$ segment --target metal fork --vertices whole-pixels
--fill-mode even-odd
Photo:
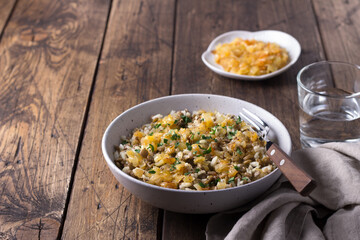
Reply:
[[[285,152],[281,150],[279,146],[268,139],[268,134],[271,128],[263,120],[253,113],[248,110],[243,108],[240,114],[241,117],[252,126],[253,126],[260,137],[261,137],[267,142],[266,147],[267,153],[269,157],[281,171],[294,187],[301,195],[305,196],[309,195],[316,186],[316,182],[294,163],[290,156],[288,156]]]

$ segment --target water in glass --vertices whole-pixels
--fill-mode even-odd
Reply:
[[[356,142],[360,141],[360,98],[342,98],[344,99],[325,97],[320,95],[302,92],[299,92],[301,102],[300,103],[300,138],[302,147],[313,147],[323,143],[332,142]],[[333,88],[335,89],[328,89],[322,93],[333,94],[341,94],[341,90]]]

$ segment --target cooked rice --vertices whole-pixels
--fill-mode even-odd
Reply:
[[[123,138],[120,145],[116,147],[114,154],[115,158],[115,164],[123,171],[131,176],[151,184],[168,188],[190,190],[218,190],[242,185],[259,179],[273,171],[275,167],[267,155],[265,148],[266,142],[260,138],[252,128],[238,117],[231,115],[225,115],[218,112],[208,112],[201,110],[191,113],[186,110],[181,111],[173,111],[165,117],[159,114],[152,117],[152,122],[144,125],[140,128],[134,130],[130,138]]]

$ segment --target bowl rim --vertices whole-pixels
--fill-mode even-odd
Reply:
[[[276,76],[284,72],[297,62],[298,59],[301,54],[301,46],[297,39],[288,33],[277,30],[264,30],[256,31],[236,30],[226,32],[220,35],[213,39],[206,50],[202,53],[201,58],[204,64],[210,69],[216,73],[223,76],[230,78],[242,80],[255,81],[259,81],[271,78]],[[253,76],[237,74],[229,72],[227,72],[221,68],[215,66],[207,60],[207,55],[212,54],[211,52],[222,39],[232,35],[239,35],[236,37],[240,37],[244,34],[253,35],[255,36],[252,38],[256,38],[256,34],[277,34],[285,36],[291,40],[294,45],[295,50],[283,47],[290,53],[290,52],[294,51],[294,56],[290,56],[290,61],[283,68],[279,69],[274,72],[262,75],[257,76]],[[273,42],[278,44],[278,42],[274,41]]]
[[[272,114],[266,110],[252,103],[237,98],[220,95],[212,94],[191,93],[189,94],[178,94],[165,96],[149,100],[138,104],[124,111],[115,118],[111,122],[106,129],[103,135],[101,143],[102,152],[105,159],[110,169],[112,169],[123,177],[131,181],[141,185],[145,187],[149,187],[155,190],[169,192],[185,194],[214,194],[222,192],[235,191],[245,188],[247,188],[255,184],[259,184],[259,182],[275,174],[280,170],[277,168],[267,175],[261,178],[249,183],[239,186],[232,187],[224,189],[212,190],[198,190],[190,191],[178,189],[174,189],[162,187],[148,183],[142,181],[131,176],[127,174],[117,167],[107,152],[106,147],[106,141],[110,131],[113,125],[115,125],[119,118],[131,111],[135,109],[154,102],[159,101],[170,98],[178,97],[197,96],[201,97],[210,96],[217,97],[226,98],[230,100],[235,100],[242,101],[259,108],[271,115],[277,120],[286,131],[286,134],[289,140],[289,149],[285,152],[290,155],[292,151],[292,145],[291,138],[288,131],[281,121]]]

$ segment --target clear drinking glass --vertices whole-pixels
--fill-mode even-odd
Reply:
[[[324,61],[311,64],[301,69],[297,76],[298,97],[300,108],[299,118],[300,122],[300,140],[303,148],[308,147],[314,147],[327,142],[356,142],[360,141],[360,67],[356,65],[347,63],[331,61]]]

